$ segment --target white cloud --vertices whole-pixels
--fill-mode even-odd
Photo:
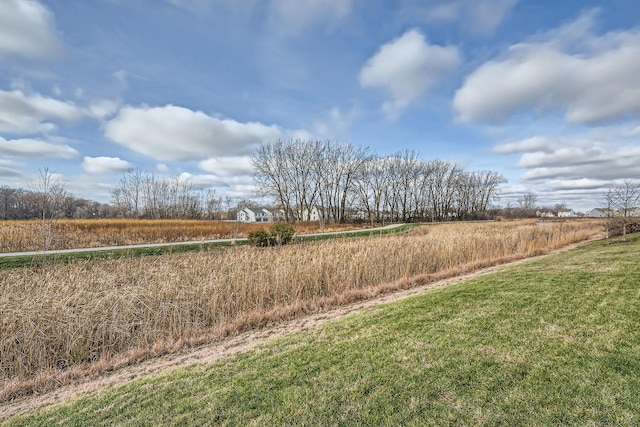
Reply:
[[[503,154],[520,153],[532,151],[539,151],[548,153],[553,151],[554,145],[558,142],[542,136],[535,136],[522,140],[500,144],[493,148],[495,152]]]
[[[320,119],[315,121],[314,124],[315,133],[323,138],[332,139],[337,138],[342,134],[350,127],[354,120],[361,116],[361,111],[357,108],[352,108],[346,112],[337,107],[333,107]],[[306,140],[310,138],[302,138]]]
[[[28,95],[19,90],[7,91],[0,90],[0,132],[29,134],[52,131],[57,128],[53,121],[70,122],[83,118],[84,112],[73,103],[61,101],[38,94]]]
[[[419,31],[415,29],[408,31],[398,38],[380,47],[377,53],[367,61],[360,73],[359,80],[362,87],[382,89],[388,93],[392,99],[383,104],[383,111],[388,118],[394,119],[412,103],[418,99],[440,79],[458,67],[460,60],[457,48],[452,46],[445,47],[427,44],[424,35]]]
[[[99,99],[91,102],[87,110],[87,115],[88,115],[99,120],[101,120],[114,115],[118,110],[119,106],[118,102],[110,100],[104,99]]]
[[[156,170],[161,173],[166,173],[170,172],[170,170],[169,166],[163,163],[158,163],[156,166]]]
[[[251,158],[248,156],[236,156],[234,157],[227,157],[213,158],[202,161],[198,164],[199,169],[203,170],[203,171],[212,173],[218,176],[252,175],[254,171],[251,162]]]
[[[211,116],[202,112],[172,105],[161,107],[133,107],[129,106],[122,108],[116,116],[105,124],[104,131],[108,138],[132,150],[160,161],[204,160],[219,156],[238,156],[248,154],[263,141],[271,141],[279,138],[282,132],[276,125],[269,126],[255,122],[241,123],[231,119],[223,119]]]
[[[129,162],[116,157],[91,157],[85,156],[83,160],[82,166],[85,171],[89,173],[99,174],[102,173],[116,173],[125,172],[132,169],[133,165]]]
[[[462,87],[456,92],[453,103],[462,121],[500,123],[517,114],[532,111],[538,113],[557,111],[564,112],[565,120],[570,123],[591,125],[623,120],[640,113],[640,32],[636,30],[612,32],[597,37],[591,30],[594,12],[590,11],[573,22],[529,42],[511,46],[504,57],[485,63],[467,77]]]
[[[70,159],[78,156],[78,151],[68,145],[56,144],[36,139],[20,139],[8,140],[0,136],[0,152],[3,156],[7,156],[29,158],[55,158]]]
[[[624,134],[625,136],[630,137],[635,137],[640,136],[640,125],[639,125],[637,126],[636,126],[627,130]]]
[[[18,178],[22,176],[19,172],[8,168],[2,167],[0,165],[0,176],[8,178]]]
[[[269,3],[269,21],[271,28],[281,35],[295,35],[308,28],[321,27],[332,29],[344,20],[351,12],[353,8],[354,0],[271,0]]]
[[[406,0],[401,3],[400,18],[404,21],[411,22],[440,23],[449,24],[457,22],[464,30],[476,34],[486,35],[493,32],[501,23],[519,0],[434,0],[426,2],[422,0]]]
[[[47,57],[58,52],[60,48],[56,33],[53,14],[37,0],[2,0],[0,4],[0,57],[11,55],[16,55],[35,58]]]
[[[589,138],[536,136],[524,140],[506,143],[495,147],[494,151],[505,154],[521,153],[520,158],[517,164],[519,168],[526,170],[523,176],[525,180],[541,181],[558,180],[569,186],[571,182],[600,181],[609,181],[617,179],[631,179],[640,178],[640,147],[629,145],[623,145],[613,142],[606,142]]]
[[[207,174],[193,174],[186,172],[179,174],[180,179],[188,180],[197,188],[212,188],[221,190],[221,194],[230,197],[250,198],[255,197],[257,189],[253,180],[252,176],[242,175],[231,176],[222,178],[217,175]]]

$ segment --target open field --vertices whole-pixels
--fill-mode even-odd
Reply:
[[[0,400],[38,389],[44,389],[66,378],[70,379],[219,338],[239,331],[371,296],[381,292],[409,287],[483,267],[538,254],[592,237],[601,232],[600,226],[592,222],[561,223],[544,226],[521,222],[508,223],[444,224],[417,229],[406,235],[308,243],[272,248],[232,247],[205,252],[164,255],[151,258],[126,258],[115,260],[78,261],[65,265],[4,270],[0,278]]]
[[[268,228],[270,224],[249,224],[219,221],[199,220],[155,220],[133,219],[97,219],[91,220],[11,221],[0,221],[0,253],[64,249],[130,245],[149,243],[161,243],[246,237],[247,233],[262,228]],[[297,234],[320,232],[318,223],[304,222],[295,224]],[[337,231],[355,228],[349,225],[332,225],[325,227],[325,231]]]
[[[502,268],[498,271],[389,304],[374,307],[319,327],[283,337],[249,352],[222,359],[212,364],[200,364],[135,381],[7,421],[6,425],[211,425],[476,425],[480,426],[615,425],[637,425],[640,420],[640,363],[637,356],[640,352],[640,236],[634,235],[631,243],[615,244],[600,240],[572,250]]]

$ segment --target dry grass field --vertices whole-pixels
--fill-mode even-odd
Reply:
[[[0,221],[0,253],[9,252],[38,251],[44,248],[48,250],[155,243],[177,242],[242,237],[246,237],[247,233],[260,228],[264,228],[265,224],[239,224],[232,222],[201,220],[155,220],[133,219],[98,219],[94,220],[56,220],[43,222],[35,220],[29,221]],[[300,234],[319,231],[318,223],[296,223],[296,232]],[[353,228],[346,226],[330,226],[325,231]]]
[[[312,242],[272,248],[236,247],[220,248],[212,251],[114,260],[77,261],[66,265],[5,270],[0,277],[0,401],[45,385],[63,371],[78,376],[201,343],[249,328],[365,298],[384,292],[405,288],[484,267],[543,253],[576,242],[592,238],[602,232],[601,226],[593,222],[570,222],[541,226],[525,222],[504,223],[462,223],[425,226],[404,235]]]

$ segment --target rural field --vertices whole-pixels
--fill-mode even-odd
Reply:
[[[50,407],[40,408],[5,420],[6,425],[201,425],[206,424],[235,425],[477,425],[481,426],[612,425],[637,425],[640,420],[640,364],[636,355],[640,354],[640,263],[640,235],[632,235],[629,243],[594,242],[566,251],[500,268],[496,271],[387,304],[370,307],[352,315],[263,344],[247,352],[146,377]],[[520,227],[482,230],[486,233],[514,231]],[[441,231],[434,229],[420,237]]]
[[[249,329],[275,323],[307,313],[320,311],[394,290],[407,288],[481,268],[544,253],[601,234],[601,226],[595,222],[566,222],[540,226],[533,222],[512,222],[438,224],[415,228],[408,234],[300,243],[283,247],[261,248],[244,246],[220,248],[207,251],[156,256],[95,260],[73,260],[69,263],[3,270],[0,279],[0,402],[10,399],[152,357],[212,341]]]
[[[85,220],[72,219],[74,220],[56,220],[0,221],[0,253],[66,249],[129,245],[152,243],[162,243],[246,237],[249,232],[265,227],[265,225],[256,223],[248,224],[232,222],[204,220],[89,219]],[[296,224],[296,232],[300,234],[319,232],[318,222],[304,222]],[[323,231],[336,231],[355,228],[347,225],[339,226],[326,226]]]

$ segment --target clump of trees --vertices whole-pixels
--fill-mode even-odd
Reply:
[[[262,144],[252,157],[256,181],[263,195],[273,197],[284,210],[287,222],[308,218],[309,213],[315,208],[319,210],[322,221],[340,223],[356,219],[372,222],[401,221],[406,222],[485,218],[490,202],[497,197],[500,184],[506,181],[500,173],[493,171],[466,171],[457,164],[442,160],[424,160],[413,150],[400,151],[389,156],[377,156],[368,149],[350,144],[325,141],[295,140],[279,140]]]
[[[295,228],[290,224],[280,222],[272,224],[268,231],[264,229],[256,230],[248,233],[248,240],[251,245],[260,247],[275,246],[280,246],[292,242],[295,234]]]
[[[634,232],[640,230],[640,222],[638,218],[640,211],[640,184],[636,184],[626,179],[622,184],[613,186],[604,194],[602,204],[606,211],[610,213],[606,226],[608,235],[622,235],[623,242],[627,240],[627,232]]]
[[[0,220],[19,220],[36,219],[45,220],[67,218],[98,218],[109,217],[114,214],[112,207],[98,202],[75,197],[65,189],[64,185],[55,174],[45,167],[40,173],[36,181],[30,184],[29,189],[13,188],[6,186],[0,186]]]
[[[139,170],[133,170],[123,174],[117,186],[112,192],[112,203],[119,216],[129,218],[174,219],[194,219],[198,218],[217,219],[222,210],[223,199],[218,196],[215,190],[206,190],[196,189],[191,179],[178,176],[174,176],[167,178],[160,178],[151,173]]]

